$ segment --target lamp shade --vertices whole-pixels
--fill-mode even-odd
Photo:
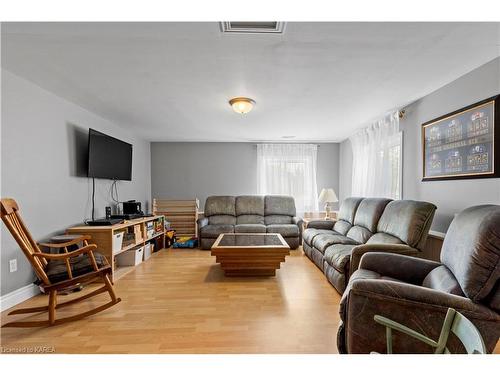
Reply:
[[[335,192],[332,188],[323,188],[319,196],[319,201],[322,203],[334,203],[339,201]]]

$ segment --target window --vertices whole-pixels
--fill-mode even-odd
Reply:
[[[353,153],[352,196],[375,197],[385,197],[395,199],[402,199],[402,134],[399,130],[399,121],[398,112],[387,115],[369,127],[360,131],[350,138]]]
[[[402,132],[398,132],[398,134],[393,137],[394,144],[390,145],[388,149],[388,159],[389,167],[391,170],[390,174],[391,176],[389,189],[390,193],[390,197],[394,199],[402,199]]]
[[[303,144],[259,144],[257,147],[257,172],[258,190],[259,194],[282,195],[294,196],[297,212],[301,212],[318,211],[316,174],[317,152],[317,145]]]

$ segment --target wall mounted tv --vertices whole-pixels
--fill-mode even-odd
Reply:
[[[88,150],[88,177],[97,178],[119,180],[132,180],[132,145],[97,131],[93,129],[89,129]]]

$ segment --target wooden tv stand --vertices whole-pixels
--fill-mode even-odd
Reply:
[[[116,256],[126,251],[138,246],[144,246],[147,242],[160,237],[160,248],[154,250],[155,251],[165,247],[165,236],[164,221],[165,219],[163,215],[156,215],[154,216],[124,221],[124,223],[106,226],[94,226],[84,225],[68,228],[66,232],[69,234],[84,234],[92,236],[89,242],[97,245],[97,251],[106,257],[112,267],[113,273],[112,272],[113,281],[115,281],[129,272],[134,269],[134,266],[117,267],[115,260]],[[123,242],[122,248],[120,250],[113,252],[113,235],[122,232],[134,233],[134,229],[139,231],[136,233],[141,235],[136,237],[135,241],[130,243]],[[152,237],[147,238],[146,225],[150,221],[161,222],[161,231],[155,231]]]

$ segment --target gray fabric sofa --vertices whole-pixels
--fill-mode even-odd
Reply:
[[[302,220],[296,216],[296,211],[294,198],[289,196],[249,196],[211,196],[207,198],[204,209],[204,217],[198,220],[200,247],[205,250],[209,250],[219,235],[223,233],[280,233],[291,248],[295,249],[301,244]]]
[[[337,220],[323,220],[313,221],[309,223],[303,234],[303,248],[305,253],[325,274],[330,283],[342,294],[345,289],[350,275],[357,269],[362,255],[368,252],[381,251],[409,255],[416,255],[424,248],[428,233],[433,219],[436,206],[431,203],[407,200],[393,200],[382,198],[360,198],[352,197],[344,200],[341,205]]]
[[[480,332],[488,351],[492,353],[500,336],[500,205],[482,205],[468,208],[455,217],[446,234],[442,248],[439,262],[394,254],[380,253],[371,253],[363,256],[358,270],[353,273],[341,301],[340,310],[341,323],[338,333],[338,348],[340,353],[368,353],[372,351],[385,352],[386,348],[385,328],[374,321],[373,316],[379,314],[396,321],[437,341],[448,307],[454,308],[471,320]],[[417,340],[395,332],[393,337],[394,353],[431,353],[433,348]],[[452,334],[447,345],[451,352],[464,353],[464,346]]]

